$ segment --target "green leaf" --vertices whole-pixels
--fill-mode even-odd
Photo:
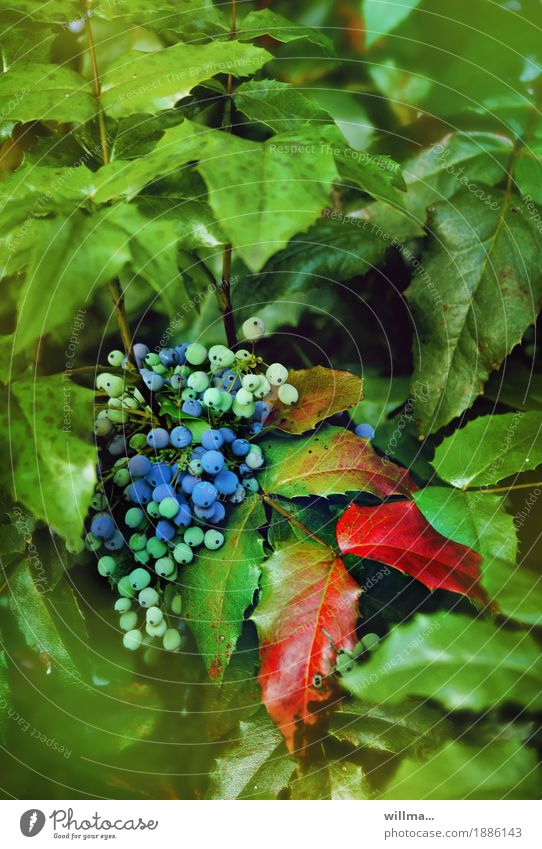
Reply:
[[[436,204],[430,223],[434,238],[406,294],[411,307],[420,342],[416,344],[414,381],[425,383],[429,390],[425,399],[418,398],[415,407],[422,433],[435,431],[470,407],[481,392],[491,371],[497,369],[504,358],[521,339],[527,327],[534,321],[536,305],[542,296],[542,245],[538,231],[527,208],[509,193],[480,187],[478,197],[466,188],[454,196],[451,203]]]
[[[19,64],[0,75],[0,106],[3,114],[9,116],[9,121],[23,122],[40,121],[81,124],[91,119],[96,113],[96,102],[85,79],[75,72],[67,68],[54,65],[33,63]]]
[[[343,709],[333,713],[330,722],[330,733],[340,741],[349,743],[357,749],[365,749],[397,755],[422,758],[446,740],[451,732],[451,724],[442,712],[431,706],[414,700],[407,700],[398,705],[370,705],[361,701],[353,700],[344,705]]]
[[[277,133],[294,131],[298,130],[301,124],[328,123],[332,121],[330,115],[323,109],[290,84],[271,79],[267,80],[250,81],[242,84],[235,90],[234,101],[236,108],[246,116],[250,122],[258,122],[265,125]]]
[[[529,201],[542,206],[542,127],[539,127],[535,138],[527,145],[522,149],[516,163],[514,174],[515,181],[523,196],[526,202]],[[537,212],[533,205],[533,213]]]
[[[355,800],[366,800],[368,796],[364,788],[362,767],[343,758],[335,761],[330,761],[324,764],[317,763],[308,767],[302,772],[300,768],[290,782],[291,796],[292,800],[338,800],[342,801]]]
[[[228,745],[221,756],[217,759],[216,764],[210,775],[210,784],[206,794],[207,799],[276,799],[285,788],[295,768],[295,760],[288,755],[282,736],[263,709],[253,720],[241,721],[237,742]]]
[[[383,461],[374,451],[368,442],[357,437],[349,430],[325,425],[312,436],[303,438],[274,436],[263,439],[261,443],[266,461],[265,471],[260,476],[261,485],[265,492],[290,498],[312,495],[326,496],[361,491],[368,492],[382,499],[392,494],[409,494],[410,486],[407,471],[393,463]]]
[[[215,131],[201,135],[198,169],[208,186],[210,204],[216,217],[238,253],[252,271],[259,271],[270,257],[285,246],[293,235],[308,228],[318,217],[328,202],[332,185],[337,176],[332,152],[321,145],[317,133],[307,130],[299,135],[278,135],[263,143],[254,142]]]
[[[265,523],[265,515],[259,496],[245,499],[232,516],[231,523],[225,530],[225,543],[218,551],[201,551],[193,563],[183,569],[179,578],[183,600],[184,615],[193,631],[210,676],[213,680],[221,680],[242,630],[245,611],[252,602],[259,581],[260,571],[259,564],[264,560],[263,539],[257,532]]]
[[[513,142],[502,134],[478,132],[448,134],[404,163],[402,169],[407,189],[404,201],[404,209],[393,209],[387,204],[379,202],[370,205],[367,210],[368,218],[376,231],[380,227],[396,242],[415,236],[423,236],[428,207],[432,204],[452,197],[462,185],[478,182],[491,186],[500,182],[505,174],[513,152]]]
[[[519,523],[524,521],[524,517],[529,515],[533,501],[538,497],[537,488],[527,499],[524,508],[514,517],[505,512],[503,498],[482,492],[462,492],[442,487],[428,487],[417,492],[413,496],[418,506],[429,522],[443,535],[472,548],[482,555],[482,586],[496,603],[503,614],[526,625],[536,625],[542,623],[542,578],[525,563],[516,564],[517,542],[514,520]]]
[[[30,220],[29,229],[33,243],[25,280],[19,296],[16,350],[21,351],[37,339],[62,326],[67,332],[73,322],[75,312],[92,298],[97,288],[110,281],[131,258],[126,231],[122,225],[123,211],[119,209],[112,213],[109,209],[91,216],[78,211],[67,217]]]
[[[468,423],[443,440],[436,450],[433,465],[440,478],[459,488],[489,486],[512,474],[536,468],[542,461],[542,443],[540,439],[540,432],[542,425],[542,414],[536,411],[524,413],[520,412],[489,416],[481,416]]]
[[[103,75],[101,103],[105,111],[112,117],[118,118],[141,112],[152,114],[172,107],[180,100],[188,95],[196,85],[221,73],[231,73],[236,76],[249,76],[264,65],[272,57],[266,50],[235,41],[221,42],[215,41],[208,44],[179,44],[151,53],[135,51],[125,54],[110,66]]]
[[[0,703],[2,706],[0,713],[0,742],[4,743],[6,738],[6,732],[8,725],[9,716],[8,711],[11,704],[11,696],[8,675],[8,669],[6,661],[5,653],[0,642]]]
[[[73,591],[67,584],[56,587],[54,597],[48,594],[45,587],[34,579],[29,561],[24,561],[19,567],[10,581],[9,607],[28,646],[41,655],[45,674],[68,686],[83,685],[87,673],[84,669],[87,658],[88,636],[85,631],[84,622]],[[66,645],[63,628],[67,625],[71,633],[70,650]],[[83,663],[79,654],[82,653]]]
[[[31,17],[36,20],[61,24],[65,24],[67,20],[75,20],[81,17],[81,5],[80,0],[45,0],[36,4],[35,0],[1,0],[0,9],[15,10],[26,15]]]
[[[6,472],[4,484],[12,492],[14,500],[19,501],[73,545],[79,541],[95,484],[96,449],[90,438],[93,415],[93,392],[73,384],[65,374],[17,382],[11,385],[13,397],[9,411],[9,428],[7,421],[3,425],[5,435],[3,439],[5,452],[13,467]]]
[[[366,31],[366,43],[368,47],[384,35],[388,34],[398,27],[400,23],[406,19],[419,4],[421,0],[363,0],[363,9]]]
[[[211,0],[139,0],[99,0],[93,3],[92,11],[96,17],[115,22],[130,23],[167,34],[170,30],[186,39],[200,35],[218,35],[229,32],[230,28],[226,17],[221,8],[217,8]]]
[[[537,761],[535,751],[525,746],[518,739],[506,740],[495,739],[484,746],[471,745],[458,741],[450,741],[424,763],[409,759],[403,761],[392,781],[381,798],[390,800],[415,799],[469,799],[528,799],[537,797]]]
[[[256,285],[261,300],[276,299],[278,295],[302,294],[313,285],[317,285],[319,278],[328,281],[344,281],[367,273],[381,262],[389,245],[372,232],[365,219],[345,217],[333,211],[326,209],[322,218],[306,232],[291,239],[286,248],[271,258],[255,281],[250,281],[251,287]]]
[[[240,41],[250,40],[267,35],[280,42],[287,43],[298,40],[307,40],[320,47],[329,54],[333,55],[335,52],[332,40],[318,30],[296,24],[281,15],[274,12],[269,8],[248,12],[240,23],[238,37]]]
[[[515,703],[534,711],[542,704],[542,663],[536,642],[529,634],[505,631],[488,621],[445,612],[430,616],[419,614],[406,624],[395,627],[367,661],[342,677],[343,686],[359,698],[373,703],[398,702],[407,697],[416,696],[437,700],[449,710],[482,710],[504,704]]]
[[[71,212],[75,203],[88,201],[95,193],[99,183],[92,171],[84,165],[73,167],[53,167],[24,164],[2,182],[9,204],[22,201],[28,204],[29,212],[38,215],[50,210],[67,209]]]

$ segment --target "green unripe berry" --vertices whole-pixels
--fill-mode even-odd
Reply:
[[[173,596],[170,605],[171,611],[175,616],[180,616],[182,612],[182,597],[179,593]]]
[[[128,631],[135,629],[138,620],[137,613],[131,610],[124,613],[120,616],[119,622],[119,626],[121,630]]]
[[[147,543],[147,550],[151,556],[157,559],[163,556],[167,551],[167,547],[166,543],[159,539],[155,537],[151,537]]]
[[[185,355],[187,362],[193,365],[201,365],[207,358],[207,349],[201,344],[197,342],[193,342],[186,350]]]
[[[104,437],[109,435],[114,430],[113,425],[109,418],[105,415],[104,417],[98,417],[95,422],[94,427],[94,432],[96,436],[100,437]],[[100,411],[105,413],[107,411]]]
[[[245,339],[254,341],[262,337],[265,332],[265,327],[263,322],[258,316],[253,316],[242,323],[242,333]]]
[[[279,400],[283,403],[287,405],[293,404],[297,402],[299,398],[299,394],[297,389],[291,384],[285,383],[279,387],[278,394]]]
[[[88,532],[85,537],[85,546],[87,550],[92,551],[96,551],[100,549],[102,545],[102,541],[91,534],[93,533]]]
[[[120,469],[114,474],[113,480],[116,485],[120,487],[124,487],[130,483],[130,472],[126,469]]]
[[[197,391],[194,389],[188,387],[182,390],[181,397],[182,401],[191,400],[196,400],[198,395]]]
[[[144,360],[147,367],[151,369],[155,366],[161,364],[160,356],[155,352],[150,352],[145,356]]]
[[[125,517],[125,522],[127,526],[133,529],[137,528],[145,519],[145,515],[142,509],[138,507],[132,507],[126,512]]]
[[[260,384],[261,380],[261,376],[257,374],[248,374],[243,376],[242,381],[242,385],[243,389],[251,393],[251,398],[248,400],[252,400],[252,394],[256,390]],[[245,401],[240,403],[246,403]]]
[[[135,597],[135,592],[131,584],[129,576],[124,576],[118,581],[117,588],[118,593],[123,597],[130,598]]]
[[[137,433],[132,435],[129,441],[129,446],[133,449],[137,451],[144,449],[147,445],[146,440],[146,436],[141,433]]]
[[[151,579],[150,573],[145,569],[141,567],[138,567],[130,573],[129,577],[131,586],[134,590],[139,592],[149,586]]]
[[[179,511],[180,507],[179,503],[176,498],[172,497],[167,497],[161,501],[159,505],[159,512],[162,517],[169,519],[171,519],[175,517]]]
[[[197,458],[193,458],[190,462],[188,468],[190,473],[196,477],[202,474],[203,469],[201,461]]]
[[[229,367],[235,362],[235,353],[225,346],[221,345],[216,345],[211,347],[208,354],[212,369],[216,370]]]
[[[206,372],[200,371],[195,371],[188,377],[187,382],[187,386],[192,389],[197,393],[204,392],[209,386],[209,378]]]
[[[243,481],[243,485],[246,490],[250,491],[255,492],[259,491],[260,487],[258,480],[254,477],[252,478],[245,478]]]
[[[173,556],[176,562],[183,565],[190,563],[193,559],[194,555],[191,547],[183,542],[176,546],[173,552]]]
[[[151,554],[145,549],[134,552],[134,560],[139,563],[144,564],[148,564],[151,558]]]
[[[235,415],[244,418],[251,418],[253,415],[255,410],[255,406],[254,402],[244,405],[240,404],[235,398],[232,405],[232,410]]]
[[[243,362],[245,362],[249,360],[251,356],[251,354],[248,350],[244,349],[238,349],[235,353],[235,358]]]
[[[158,606],[154,606],[147,609],[146,614],[146,623],[152,626],[156,626],[160,624],[164,617],[162,610]]]
[[[267,396],[271,391],[271,386],[269,382],[265,376],[260,375],[260,381],[258,387],[254,391],[254,395],[257,399],[261,399]]]
[[[215,387],[210,388],[206,389],[203,395],[203,402],[209,407],[213,409],[219,409],[220,407],[222,396],[223,393],[219,389]]]
[[[134,551],[139,551],[145,549],[147,542],[147,537],[143,534],[135,533],[130,536],[129,541],[129,547]]]
[[[167,577],[173,573],[175,568],[175,565],[172,559],[168,557],[161,557],[156,561],[155,566],[155,570],[157,574],[161,577]]]
[[[91,505],[92,509],[96,511],[100,511],[104,510],[107,506],[108,502],[106,497],[103,493],[96,492],[92,498]]]
[[[146,625],[146,631],[149,636],[154,637],[162,637],[167,630],[167,624],[165,620],[162,620],[159,624],[155,626],[148,623]]]
[[[204,544],[207,549],[211,550],[215,550],[221,547],[224,542],[224,537],[222,533],[213,529],[211,529],[205,532],[204,539]]]
[[[232,407],[234,401],[233,397],[230,393],[226,391],[221,391],[221,399],[219,407],[220,412],[228,412]]]
[[[167,629],[163,637],[163,644],[164,648],[168,651],[175,651],[180,648],[181,642],[181,636],[178,630],[171,628]]]
[[[124,635],[123,640],[123,644],[126,649],[133,651],[137,650],[141,645],[143,637],[142,633],[139,629],[134,629],[129,631]]]
[[[125,353],[120,350],[116,349],[109,352],[107,358],[109,365],[115,368],[121,368],[125,357]]]
[[[157,591],[154,588],[148,587],[141,591],[138,596],[138,600],[141,607],[148,608],[157,605],[160,597]]]
[[[155,519],[160,518],[160,513],[159,506],[158,502],[150,501],[146,508],[148,513],[150,517]]]
[[[124,613],[130,610],[132,602],[129,598],[122,598],[117,599],[114,606],[115,611],[120,613]]]
[[[204,540],[204,532],[202,528],[198,526],[193,526],[188,528],[184,533],[184,543],[192,548],[200,546]]]
[[[235,399],[238,405],[245,406],[250,405],[253,401],[253,396],[252,392],[246,389],[242,388],[236,392]]]
[[[119,398],[125,390],[124,380],[122,377],[107,373],[103,373],[98,376],[96,381],[96,385],[98,389],[107,393],[110,398]]]
[[[162,376],[163,375],[167,374],[168,370],[168,367],[167,367],[161,363],[158,364],[154,366],[153,365],[152,371],[157,374]]]
[[[266,373],[266,377],[271,385],[276,386],[286,383],[288,376],[288,371],[281,363],[274,363],[268,367]]]
[[[115,559],[111,556],[106,555],[102,557],[98,560],[98,570],[99,574],[103,577],[107,577],[111,576],[114,572],[116,568],[116,563]]]

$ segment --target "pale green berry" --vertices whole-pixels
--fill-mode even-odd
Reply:
[[[175,568],[174,562],[171,558],[167,557],[161,557],[156,561],[155,566],[155,570],[157,574],[161,577],[167,577],[173,573]]]
[[[94,431],[95,435],[99,437],[103,437],[107,436],[114,430],[112,421],[105,416],[104,417],[96,419],[94,426]],[[101,411],[105,413],[107,411]]]
[[[125,390],[125,387],[123,378],[119,376],[107,373],[103,373],[98,376],[96,381],[96,385],[98,389],[107,393],[112,398],[119,398]]]
[[[120,597],[122,598],[117,599],[114,606],[115,611],[120,613],[124,613],[130,610],[132,602],[129,598],[124,598]]]
[[[116,563],[115,559],[111,556],[106,555],[102,557],[98,560],[98,570],[99,574],[103,577],[107,577],[111,576],[114,572],[116,568]]]
[[[269,382],[265,376],[260,375],[260,381],[258,387],[254,391],[254,396],[258,399],[265,398],[269,394],[271,390],[271,386]]]
[[[209,386],[209,378],[206,372],[202,371],[194,371],[188,378],[187,383],[188,387],[192,389],[198,393],[204,392]]]
[[[126,512],[125,517],[125,522],[128,527],[134,529],[141,525],[145,519],[145,515],[142,509],[138,507],[132,507]]]
[[[266,377],[270,384],[274,386],[279,386],[287,382],[288,376],[288,371],[281,363],[274,363],[268,367],[266,371]]]
[[[94,536],[90,531],[85,536],[85,546],[87,550],[92,551],[96,551],[100,549],[102,545],[102,541]]]
[[[119,626],[121,630],[128,631],[135,629],[138,620],[137,613],[131,610],[124,613],[120,616],[119,622]]]
[[[257,389],[260,384],[261,376],[257,374],[245,374],[242,379],[242,383],[243,389],[247,390],[249,393],[253,393]]]
[[[162,557],[167,551],[167,547],[166,543],[159,539],[155,537],[151,537],[148,541],[146,546],[147,550],[153,558],[158,558]]]
[[[176,546],[173,552],[173,556],[176,562],[180,564],[186,564],[190,563],[193,559],[194,555],[191,547],[183,542]]]
[[[143,637],[142,633],[139,629],[134,629],[129,631],[124,635],[123,640],[123,644],[126,649],[133,651],[137,650],[141,645]]]
[[[239,405],[244,406],[251,404],[253,401],[253,396],[252,392],[246,389],[242,388],[236,392],[235,400]]]
[[[299,398],[299,394],[297,389],[291,384],[285,383],[279,387],[278,392],[278,396],[280,401],[288,406],[297,402]]]
[[[154,588],[148,587],[141,591],[138,596],[138,600],[141,607],[148,608],[157,605],[160,597],[157,591]]]
[[[178,630],[171,628],[167,629],[163,636],[163,644],[164,648],[168,651],[175,651],[180,648],[181,642],[181,636]]]
[[[185,354],[187,362],[193,365],[201,365],[207,358],[207,350],[202,344],[195,342],[188,346]]]
[[[234,415],[244,418],[250,418],[253,416],[255,409],[255,404],[253,403],[242,405],[237,402],[237,400],[233,400],[232,409]]]
[[[260,468],[264,463],[264,459],[261,453],[251,449],[249,453],[245,458],[245,462],[251,469],[255,470]]]
[[[204,543],[206,548],[210,550],[215,550],[221,547],[224,541],[224,537],[222,533],[216,530],[212,529],[206,532],[204,538]]]
[[[123,576],[118,582],[117,586],[117,590],[122,597],[132,598],[135,596],[135,592],[130,582],[130,576]]]
[[[139,563],[144,564],[148,564],[151,558],[151,554],[145,549],[134,552],[134,560]]]
[[[193,526],[188,528],[184,533],[184,541],[188,546],[193,547],[198,547],[203,543],[204,539],[204,532],[202,528],[198,526]]]
[[[148,513],[151,517],[156,519],[160,517],[159,503],[152,501],[146,507]]]
[[[245,349],[238,349],[235,353],[235,358],[241,361],[245,362],[250,359],[251,355],[249,351]]]
[[[135,533],[130,536],[129,541],[129,547],[134,551],[139,551],[145,549],[147,543],[147,539],[145,535],[139,533]]]
[[[130,573],[129,577],[132,588],[138,592],[149,586],[151,579],[150,573],[145,569],[141,567],[138,567]]]
[[[159,512],[162,517],[169,519],[171,519],[175,517],[179,511],[180,507],[179,503],[176,498],[172,497],[167,497],[161,501],[159,505]]]
[[[113,482],[120,487],[124,487],[129,484],[131,479],[129,471],[126,469],[119,469],[115,474],[113,478]]]
[[[210,388],[206,389],[203,395],[203,403],[209,407],[213,409],[220,409],[221,401],[223,393],[219,389],[215,387]]]
[[[221,412],[228,412],[232,408],[233,402],[233,397],[230,393],[226,391],[221,391],[221,399],[219,408]]]
[[[149,352],[144,359],[146,366],[151,369],[158,365],[162,365],[161,364],[160,356],[155,352]]]
[[[245,339],[253,341],[262,337],[265,332],[265,327],[263,322],[258,316],[252,316],[242,323],[242,333]]]
[[[112,367],[117,368],[121,368],[125,357],[125,353],[117,349],[110,352],[107,357],[108,362]]]
[[[154,637],[162,637],[167,630],[167,624],[165,620],[162,620],[159,624],[155,626],[148,623],[146,625],[146,631],[149,636]]]
[[[182,597],[179,593],[173,596],[170,604],[171,610],[174,615],[180,616],[182,612]]]
[[[154,606],[147,609],[146,614],[146,621],[148,625],[154,626],[158,626],[162,621],[164,617],[162,610],[158,607]]]

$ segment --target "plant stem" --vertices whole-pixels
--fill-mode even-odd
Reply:
[[[330,545],[311,531],[277,501],[264,494],[259,495],[264,503],[265,503],[288,520],[292,524],[299,529],[302,533],[315,541],[315,542],[331,551],[335,554],[337,552]]]
[[[474,488],[467,490],[469,492],[476,492],[493,494],[494,493],[516,491],[514,490],[528,489],[538,487],[542,487],[542,482],[535,482],[531,483],[526,483],[507,486],[496,487]]]
[[[83,0],[86,33],[89,49],[93,79],[93,88],[94,94],[97,104],[97,112],[99,132],[103,163],[105,165],[109,164],[110,159],[105,119],[101,103],[101,85],[97,62],[96,49],[90,19],[90,10],[88,0]]]
[[[232,348],[237,342],[231,299],[232,244],[228,243],[224,246],[221,283],[217,288],[217,297],[228,345]],[[226,132],[231,132],[231,120],[233,85],[233,75],[229,73],[227,79],[227,96],[222,125],[222,129]],[[237,0],[231,0],[231,23],[230,39],[234,39],[237,34]]]

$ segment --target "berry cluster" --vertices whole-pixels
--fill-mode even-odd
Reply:
[[[224,544],[223,524],[231,508],[259,489],[257,474],[264,464],[264,454],[256,441],[277,400],[287,405],[297,402],[297,389],[287,383],[288,371],[280,362],[267,365],[252,351],[216,345],[208,349],[196,342],[153,351],[139,342],[132,347],[136,365],[159,410],[159,421],[131,380],[134,374],[121,351],[112,351],[107,358],[111,366],[125,372],[100,374],[96,382],[100,400],[107,397],[95,421],[95,432],[100,441],[99,480],[92,504],[93,512],[85,542],[88,549],[99,553],[98,570],[120,594],[115,605],[126,648],[134,650],[160,639],[165,650],[176,651],[182,643],[182,600],[175,587],[180,568],[194,560],[198,547],[214,551]],[[265,332],[261,320],[255,316],[243,324],[244,336],[253,341]],[[144,631],[140,624],[144,610]]]

